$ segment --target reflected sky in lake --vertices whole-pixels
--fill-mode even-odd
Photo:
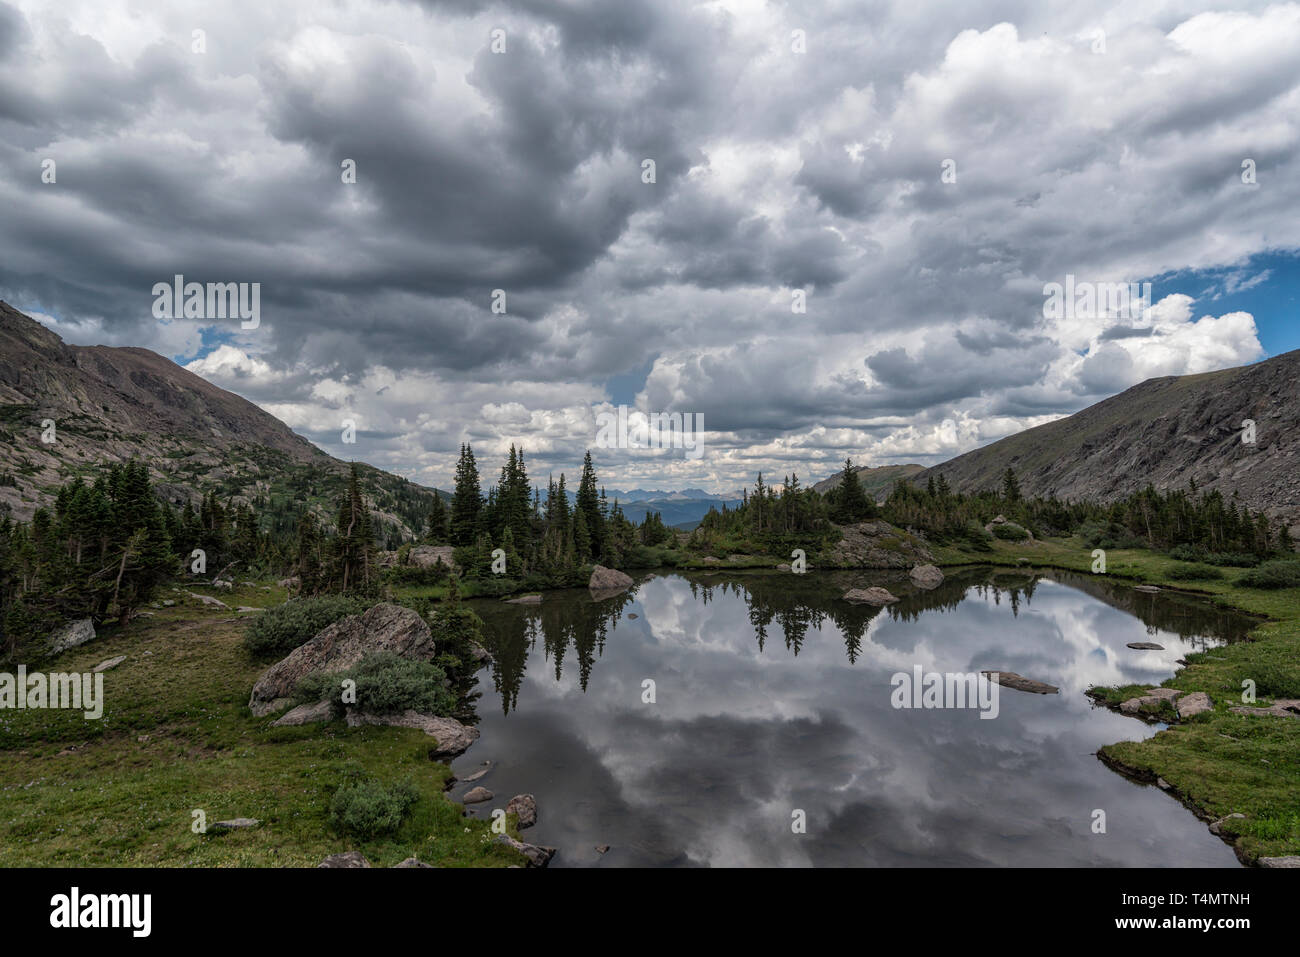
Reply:
[[[479,742],[452,766],[462,778],[490,759],[493,769],[478,782],[497,796],[474,810],[485,817],[516,793],[532,792],[538,800],[539,822],[524,837],[560,850],[552,866],[1236,866],[1232,851],[1177,802],[1155,788],[1133,785],[1100,763],[1094,753],[1102,744],[1148,736],[1157,729],[1092,706],[1083,692],[1089,685],[1163,681],[1185,653],[1245,634],[1250,620],[1168,594],[1146,595],[1086,577],[971,570],[927,594],[900,579],[865,573],[653,575],[622,596],[597,602],[580,591],[547,594],[540,607],[476,601],[496,660],[480,673]],[[1042,696],[1001,689],[999,717],[982,721],[977,710],[902,710],[891,707],[891,676],[917,666],[935,672],[1012,671],[1061,687],[1060,695]],[[841,601],[845,589],[882,583],[904,600],[883,610]],[[1092,834],[1093,810],[1105,810],[1107,833]],[[807,833],[792,833],[793,811],[806,812]],[[1128,650],[1133,641],[1157,641],[1164,651]],[[644,679],[655,681],[656,702],[642,702]]]

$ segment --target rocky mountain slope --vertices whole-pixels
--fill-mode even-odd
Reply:
[[[1300,525],[1300,354],[1299,350],[1251,365],[1202,374],[1151,379],[1066,418],[1019,433],[916,474],[915,482],[942,475],[958,490],[969,491],[996,487],[1008,466],[1013,469],[1025,494],[1106,500],[1124,496],[1151,483],[1158,489],[1186,488],[1192,479],[1200,489],[1219,491],[1292,526]],[[1243,442],[1243,420],[1255,422],[1255,444]]]
[[[212,489],[254,502],[308,503],[328,522],[347,477],[348,464],[328,455],[262,409],[146,349],[70,345],[31,318],[0,301],[0,511],[7,506],[14,518],[27,520],[38,505],[49,503],[60,485],[78,472],[88,474],[100,463],[137,458],[148,462],[161,494],[179,504],[187,495]],[[377,520],[392,537],[409,538],[427,511],[433,491],[367,465],[361,468]]]
[[[857,466],[855,471],[867,495],[879,501],[885,498],[898,480],[911,478],[924,470],[924,466],[913,464],[872,467]],[[842,472],[838,472],[828,478],[816,483],[812,486],[818,493],[825,494],[842,482]]]

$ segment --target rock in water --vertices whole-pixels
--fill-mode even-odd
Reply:
[[[992,680],[996,680],[999,685],[1024,692],[1042,694],[1052,694],[1059,693],[1059,688],[1042,682],[1027,678],[1013,672],[998,672],[985,670],[981,672]]]
[[[942,584],[944,580],[943,572],[936,566],[931,564],[924,564],[913,567],[909,573],[909,577],[913,584],[920,588],[931,589],[935,588]]]
[[[317,868],[370,868],[371,864],[359,851],[351,850],[329,856],[319,864]]]
[[[900,600],[887,590],[880,587],[872,587],[865,589],[852,589],[843,596],[843,600],[855,603],[863,603],[877,606],[895,602]]]
[[[535,797],[531,794],[524,793],[513,797],[507,805],[506,809],[507,813],[515,813],[518,817],[518,827],[521,829],[532,826],[537,822],[537,807]]]
[[[554,848],[534,845],[521,842],[505,834],[497,835],[497,841],[511,847],[525,855],[528,861],[528,867],[545,867],[556,852]]]
[[[300,679],[313,672],[333,673],[351,668],[368,655],[381,651],[388,651],[412,660],[433,660],[434,643],[427,623],[413,610],[384,602],[358,616],[349,616],[329,626],[265,672],[254,687],[248,704],[254,715],[261,716],[283,707]]]
[[[96,635],[92,619],[87,618],[71,622],[61,629],[50,636],[47,642],[47,649],[50,655],[56,655],[94,639]]]
[[[539,593],[534,595],[527,595],[511,599],[505,599],[506,603],[519,604],[540,604],[542,601],[542,597]]]
[[[493,792],[486,788],[481,786],[476,786],[466,793],[462,799],[464,804],[469,804],[480,803],[492,800],[494,796]]]
[[[351,727],[366,725],[382,725],[415,728],[437,739],[437,746],[430,751],[430,758],[437,760],[458,755],[468,749],[479,736],[479,729],[464,725],[452,718],[420,714],[410,709],[400,714],[374,715],[349,709],[345,722]]]
[[[593,569],[588,586],[589,590],[596,592],[615,592],[623,590],[631,586],[633,582],[631,577],[620,571],[596,565]]]
[[[1133,590],[1144,593],[1157,593],[1161,590],[1158,586],[1150,585],[1136,585]]]
[[[1132,642],[1127,644],[1127,648],[1138,650],[1164,650],[1164,646],[1157,643],[1149,642]]]

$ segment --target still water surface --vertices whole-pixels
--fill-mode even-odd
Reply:
[[[493,790],[495,799],[474,809],[483,817],[521,791],[536,795],[540,821],[522,836],[560,851],[551,866],[1237,866],[1233,853],[1175,800],[1153,787],[1136,786],[1101,764],[1094,753],[1102,744],[1150,736],[1158,729],[1093,706],[1083,693],[1090,685],[1163,681],[1186,653],[1240,638],[1254,622],[1179,595],[1148,595],[1088,576],[975,569],[956,573],[937,590],[920,593],[904,579],[868,573],[655,574],[618,597],[595,601],[584,590],[547,593],[540,607],[476,601],[495,660],[478,674],[480,741],[452,767],[463,778],[491,761],[488,775],[451,792],[455,799],[476,783]],[[981,720],[976,710],[898,710],[891,705],[891,676],[919,665],[927,672],[1013,671],[1061,687],[1060,695],[1040,696],[1001,688],[998,718]],[[840,600],[847,588],[882,584],[904,599],[881,610]],[[1131,651],[1132,641],[1159,642],[1164,651]],[[806,834],[791,831],[795,810],[806,813]],[[1091,830],[1097,808],[1106,812],[1106,834]],[[645,679],[655,681],[655,703],[643,702]]]

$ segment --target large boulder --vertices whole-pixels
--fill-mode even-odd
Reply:
[[[360,852],[353,850],[348,851],[328,856],[316,867],[321,868],[371,868],[371,864]]]
[[[92,620],[87,618],[71,622],[50,636],[47,642],[47,649],[50,654],[56,655],[94,639],[96,635]]]
[[[435,648],[429,627],[419,614],[410,609],[382,602],[360,615],[348,616],[332,624],[266,671],[254,686],[248,705],[253,714],[260,716],[285,707],[299,681],[309,674],[317,672],[334,673],[349,669],[373,653],[387,651],[412,660],[433,660]]]
[[[842,538],[828,552],[828,563],[833,566],[847,568],[880,568],[905,570],[919,564],[934,564],[935,558],[921,539],[884,521],[871,521],[841,527]]]
[[[430,751],[430,759],[440,759],[457,756],[467,750],[479,736],[479,729],[464,725],[452,718],[421,714],[410,709],[400,714],[371,714],[350,708],[345,719],[348,726],[381,725],[413,728],[419,730],[436,739],[436,747]]]
[[[924,564],[913,567],[909,573],[909,578],[916,587],[928,590],[935,588],[942,584],[945,579],[941,570],[933,564]]]
[[[458,574],[460,570],[453,560],[454,546],[446,546],[420,545],[412,549],[408,556],[408,564],[422,568],[432,568],[440,562],[446,566],[454,573]]]
[[[1213,705],[1210,696],[1204,692],[1194,692],[1184,696],[1178,701],[1176,706],[1180,719],[1187,719],[1196,715],[1213,710]]]
[[[588,585],[589,591],[601,593],[612,593],[624,590],[633,584],[632,578],[623,572],[605,567],[597,564],[593,569]]]

